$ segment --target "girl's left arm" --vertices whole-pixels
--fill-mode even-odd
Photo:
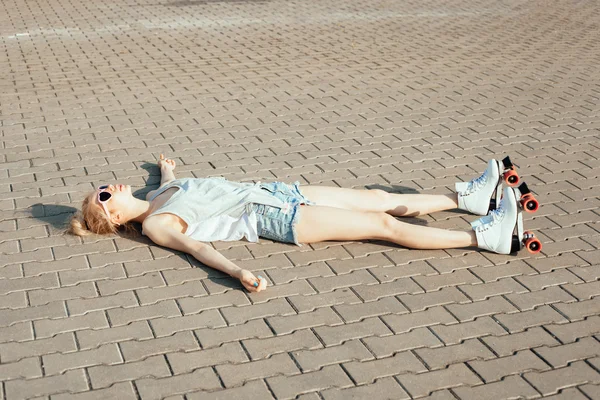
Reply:
[[[173,228],[164,226],[157,221],[150,218],[144,221],[143,225],[143,229],[146,235],[154,242],[159,245],[181,251],[190,254],[199,261],[208,266],[218,270],[238,279],[247,290],[251,292],[258,292],[262,290],[266,287],[266,280],[262,279],[257,279],[252,272],[241,268],[229,260],[211,246],[193,239],[178,231]]]

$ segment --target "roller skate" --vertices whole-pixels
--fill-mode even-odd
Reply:
[[[491,210],[496,208],[502,194],[502,186],[504,181],[510,187],[517,186],[520,180],[515,168],[508,156],[500,162],[494,159],[490,160],[487,168],[481,176],[468,182],[460,182],[455,184],[455,189],[458,195],[458,208],[472,213],[478,215],[485,215]]]
[[[538,210],[539,204],[528,188],[523,182],[518,188],[512,187],[505,187],[498,208],[489,212],[489,214],[475,221],[471,224],[476,233],[478,247],[490,251],[501,254],[507,254],[516,253],[525,246],[531,254],[538,254],[543,246],[531,231],[524,231],[522,212],[524,211],[533,213]]]

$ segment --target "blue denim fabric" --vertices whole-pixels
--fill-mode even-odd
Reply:
[[[286,203],[286,207],[282,208],[273,207],[261,204],[253,204],[253,210],[256,211],[258,235],[262,237],[277,241],[299,245],[295,228],[297,222],[299,206],[302,204],[313,205],[314,203],[308,200],[299,190],[299,182],[289,185],[282,182],[275,182],[271,183],[262,183],[258,186],[269,192],[274,196]]]

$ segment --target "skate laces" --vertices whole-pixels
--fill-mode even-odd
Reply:
[[[469,194],[474,192],[476,191],[487,182],[488,177],[488,173],[487,168],[482,175],[475,179],[469,182],[468,186],[464,192],[465,194]]]
[[[501,199],[498,208],[492,210],[485,216],[480,219],[480,224],[476,226],[475,230],[480,232],[484,231],[502,221],[505,213],[503,205],[503,199]]]

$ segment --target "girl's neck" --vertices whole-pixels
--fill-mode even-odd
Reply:
[[[150,202],[144,200],[134,199],[132,206],[128,211],[128,220],[137,222],[142,223],[145,219],[152,211]]]

